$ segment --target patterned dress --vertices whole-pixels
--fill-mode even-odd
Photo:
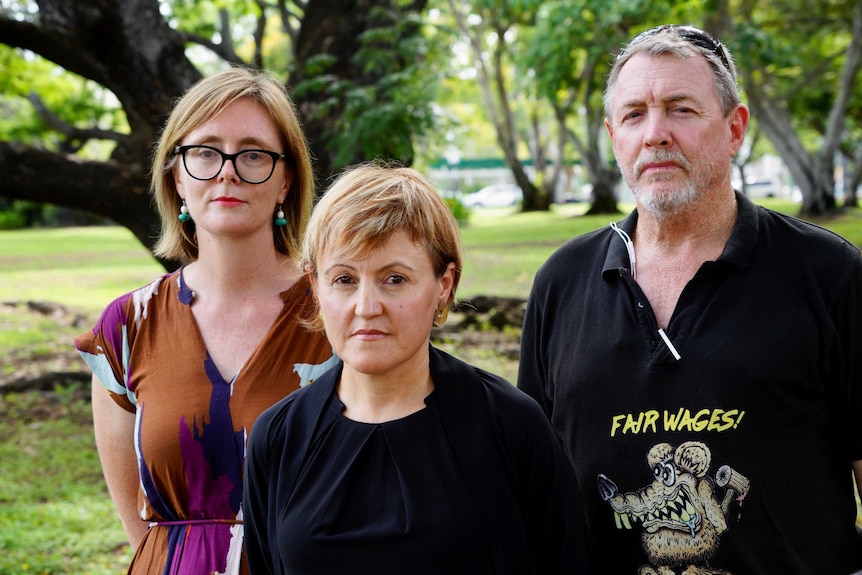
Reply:
[[[285,306],[257,349],[231,381],[224,379],[209,356],[191,310],[194,294],[183,282],[181,270],[162,277],[147,286],[118,298],[106,308],[94,329],[76,338],[76,348],[118,405],[136,415],[134,443],[128,445],[137,455],[140,486],[138,498],[141,518],[151,526],[137,550],[128,572],[132,574],[246,574],[241,506],[246,441],[253,422],[263,410],[326,371],[336,360],[324,334],[307,332],[296,320],[309,312],[312,301],[310,286],[305,277],[281,295]]]

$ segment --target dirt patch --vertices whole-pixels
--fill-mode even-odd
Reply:
[[[74,347],[74,336],[88,328],[92,321],[79,312],[51,302],[8,301],[1,304],[2,316],[0,328],[9,335],[11,341],[16,335],[25,341],[18,347],[4,346],[2,366],[0,373],[0,391],[54,390],[54,388],[89,382],[91,374]]]

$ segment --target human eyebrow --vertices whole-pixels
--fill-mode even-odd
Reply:
[[[646,102],[641,99],[636,100],[632,99],[633,100],[628,100],[621,103],[620,108],[622,110],[629,110],[635,108],[642,108],[646,106]]]
[[[395,261],[380,267],[376,272],[382,275],[385,274],[398,274],[402,275],[415,273],[416,269],[415,267],[406,262],[399,261]]]
[[[698,107],[700,103],[699,99],[687,93],[675,93],[663,98],[662,102],[666,105],[682,104],[686,104],[692,107]]]
[[[337,263],[333,263],[322,270],[322,274],[326,275],[330,274],[337,270],[337,271],[346,270],[351,271],[355,271],[356,267],[346,263],[335,262]]]
[[[254,136],[248,136],[238,140],[238,147],[236,151],[251,149],[256,149],[273,150],[280,149],[280,145],[276,145],[265,142]],[[198,138],[198,145],[208,145],[222,149],[227,143],[226,139],[220,135],[210,134],[206,134]]]
[[[240,139],[239,144],[241,149],[257,148],[270,150],[279,148],[280,146],[275,144],[267,143],[253,136]]]

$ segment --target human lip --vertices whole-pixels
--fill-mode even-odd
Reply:
[[[641,170],[641,174],[649,171],[664,171],[676,169],[679,169],[680,167],[676,162],[662,162],[646,163],[642,165]]]
[[[245,203],[244,201],[238,198],[227,196],[221,196],[214,199],[213,202],[223,205],[228,206],[232,206],[239,205]]]
[[[353,332],[353,337],[363,340],[372,341],[378,340],[386,337],[387,333],[379,330],[371,329],[360,329]]]

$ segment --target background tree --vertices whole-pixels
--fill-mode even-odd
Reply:
[[[615,212],[619,178],[602,125],[601,90],[614,55],[631,35],[659,23],[693,23],[717,35],[732,48],[755,122],[788,167],[803,196],[803,214],[816,215],[835,206],[835,174],[842,174],[846,203],[852,206],[862,174],[862,90],[858,81],[862,47],[862,4],[857,0],[819,0],[814,7],[799,0],[684,1],[608,0],[434,0],[435,21],[426,14],[426,0],[111,0],[0,0],[0,171],[0,195],[6,202],[27,201],[78,207],[128,227],[149,247],[158,225],[147,194],[149,153],[172,100],[202,75],[229,64],[267,67],[285,78],[296,98],[314,156],[319,185],[344,164],[380,156],[412,164],[420,141],[426,160],[487,117],[498,149],[524,193],[524,209],[548,209],[565,165],[580,162],[593,188],[590,211]],[[443,40],[470,56],[473,78],[456,80],[454,67],[439,58]],[[472,84],[438,99],[439,80]],[[467,128],[459,108],[478,110]],[[532,160],[535,173],[525,168],[526,158]]]
[[[150,150],[174,100],[206,72],[231,64],[252,66],[266,63],[265,43],[271,17],[280,21],[289,55],[279,54],[272,60],[291,63],[294,77],[274,69],[297,87],[297,98],[321,179],[352,161],[380,155],[407,163],[413,160],[412,135],[428,128],[431,122],[428,110],[434,95],[433,69],[416,65],[423,49],[418,22],[412,15],[423,9],[425,1],[367,0],[299,2],[251,0],[231,3],[199,0],[91,0],[85,3],[72,0],[7,1],[0,2],[0,56],[8,65],[1,81],[5,90],[1,105],[15,110],[32,131],[0,121],[0,173],[0,197],[69,206],[98,214],[130,229],[143,244],[151,248],[158,231],[158,220],[147,193]],[[188,56],[194,47],[206,48],[199,64]],[[37,81],[36,67],[57,78]],[[31,84],[21,83],[14,75],[17,70],[30,77]],[[180,262],[162,261],[169,270]],[[25,98],[34,111],[25,111]],[[351,153],[342,153],[346,141]]]
[[[539,163],[534,165],[535,172],[544,183],[541,187],[537,186],[527,173],[521,157],[522,140],[519,136],[514,107],[514,101],[517,94],[512,52],[520,28],[531,24],[534,13],[528,3],[511,2],[507,0],[448,0],[446,7],[454,20],[458,32],[466,43],[481,91],[487,117],[494,129],[498,145],[507,166],[523,193],[522,210],[528,211],[548,208],[552,200],[556,177],[547,178],[543,177],[546,167],[544,160],[547,155],[539,149],[542,144],[540,138],[533,138],[531,151],[533,156],[539,159]],[[528,132],[536,135],[535,129]]]
[[[793,0],[763,1],[745,0],[734,15],[735,27],[725,36],[737,55],[738,65],[752,114],[785,163],[802,195],[801,215],[818,217],[836,208],[835,189],[836,161],[843,152],[850,166],[851,180],[862,156],[858,141],[851,138],[859,133],[860,99],[859,69],[862,64],[862,3],[857,0],[823,0],[813,10],[811,5]],[[858,179],[850,183],[852,199]]]
[[[301,27],[295,35],[295,57],[291,79],[315,160],[315,169],[319,177],[325,178],[349,164],[378,157],[397,160],[408,165],[414,161],[414,139],[435,125],[431,105],[436,95],[435,78],[439,78],[437,52],[422,34],[423,22],[422,16],[427,0],[398,1],[364,0],[314,0],[308,3]]]
[[[460,14],[461,32],[472,45],[479,83],[483,86],[486,109],[516,182],[524,189],[526,209],[544,209],[555,179],[552,173],[525,184],[518,134],[533,134],[532,117],[514,113],[515,94],[528,91],[536,101],[549,103],[555,117],[545,120],[545,134],[565,134],[574,151],[571,158],[584,164],[593,190],[590,213],[617,211],[615,190],[620,178],[608,151],[602,123],[601,90],[613,56],[634,33],[662,23],[695,24],[725,41],[736,56],[739,75],[755,123],[750,138],[762,132],[787,166],[794,184],[803,192],[802,215],[817,216],[835,207],[835,173],[842,174],[846,205],[855,205],[855,190],[862,180],[862,124],[862,84],[858,81],[862,47],[862,4],[857,0],[819,0],[814,6],[795,0],[758,0],[699,2],[673,2],[581,0],[474,0],[467,2],[447,1],[452,11]],[[554,139],[546,140],[544,158],[559,159],[565,145]],[[532,143],[528,148],[535,159],[542,148]],[[750,158],[738,158],[741,170]]]
[[[638,0],[609,2],[603,0],[448,0],[446,6],[454,16],[458,31],[470,49],[487,116],[495,131],[500,148],[515,181],[524,190],[524,211],[549,209],[564,163],[579,162],[584,168],[592,190],[588,213],[618,213],[616,189],[621,177],[613,159],[604,127],[603,90],[614,56],[630,37],[640,31],[662,23],[691,23],[705,27],[704,22],[721,21],[720,3]],[[530,179],[522,164],[526,149],[536,168],[534,180]],[[552,111],[542,117],[542,109]]]
[[[169,26],[155,1],[133,0],[105,0],[83,3],[55,0],[41,0],[35,12],[5,10],[0,18],[0,42],[37,54],[76,75],[91,81],[78,84],[85,90],[97,91],[99,86],[118,100],[125,117],[125,127],[117,120],[104,129],[96,125],[85,125],[73,114],[65,115],[60,94],[28,93],[45,128],[54,133],[37,141],[0,141],[0,170],[5,176],[0,184],[0,196],[75,207],[104,216],[128,228],[146,245],[151,245],[158,229],[158,222],[147,193],[149,152],[172,100],[201,76],[185,56],[183,37]],[[114,144],[106,160],[86,159],[74,152],[94,138]],[[7,51],[7,56],[20,64],[31,58],[32,54]]]
[[[611,160],[603,122],[604,116],[602,97],[606,75],[610,72],[613,56],[631,35],[635,27],[647,27],[668,13],[671,7],[664,2],[638,1],[617,4],[611,10],[603,0],[554,0],[550,2],[538,2],[535,24],[519,60],[522,68],[530,70],[535,83],[535,89],[551,107],[565,141],[573,145],[579,160],[586,170],[592,188],[589,213],[618,213],[615,188],[620,180],[619,171]]]

